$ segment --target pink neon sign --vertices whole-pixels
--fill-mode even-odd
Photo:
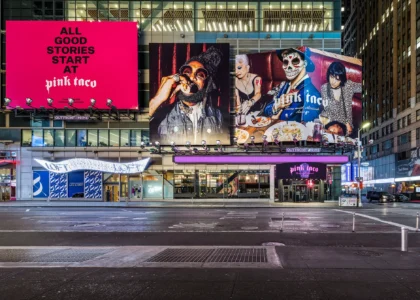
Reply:
[[[90,99],[95,99],[95,107],[101,109],[107,109],[107,99],[112,99],[112,105],[119,109],[138,109],[138,75],[137,28],[135,22],[77,22],[55,21],[6,21],[6,62],[7,66],[6,81],[6,96],[12,100],[10,106],[28,108],[26,98],[32,99],[30,106],[37,108],[41,106],[48,107],[47,98],[53,99],[53,107],[59,109],[69,106],[69,98],[74,99],[73,108],[78,109],[86,109],[92,104]]]

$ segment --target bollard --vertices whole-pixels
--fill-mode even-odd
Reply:
[[[284,218],[284,211],[282,214],[282,219],[280,232],[283,232],[283,228]]]
[[[417,213],[416,222],[416,232],[420,231],[419,230],[419,213]]]
[[[353,219],[352,232],[355,232],[355,216],[356,216],[354,212],[353,215]]]
[[[408,229],[404,227],[402,227],[401,230],[401,251],[406,252],[408,251]]]

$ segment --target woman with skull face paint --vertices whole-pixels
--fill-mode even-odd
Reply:
[[[339,62],[332,62],[328,69],[326,77],[327,81],[321,88],[321,92],[322,98],[326,104],[323,111],[321,113],[321,121],[325,124],[336,121],[346,125],[347,136],[351,134],[353,130],[352,107],[352,100],[354,93],[362,93],[362,84],[347,80],[346,70],[344,65]]]
[[[235,82],[235,93],[236,99],[237,111],[243,114],[247,114],[250,110],[261,98],[261,91],[262,81],[261,77],[256,74],[249,73],[250,66],[248,56],[244,54],[242,55],[236,55],[235,72],[236,77]]]

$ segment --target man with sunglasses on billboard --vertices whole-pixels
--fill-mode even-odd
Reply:
[[[313,121],[319,117],[322,101],[321,94],[312,83],[311,79],[307,73],[315,71],[315,66],[309,57],[309,50],[291,48],[277,51],[277,55],[283,63],[283,67],[288,81],[283,82],[268,93],[274,95],[273,100],[268,103],[263,110],[263,114],[272,118],[286,121],[307,122]]]
[[[213,107],[213,103],[217,98],[219,94],[215,79],[219,65],[222,59],[222,55],[221,51],[211,46],[207,51],[193,57],[189,60],[179,69],[179,73],[162,78],[161,84],[156,94],[151,100],[149,106],[149,114],[151,118],[156,117],[155,114],[161,104],[176,95],[176,101],[169,111],[160,123],[158,129],[158,134],[162,143],[167,143],[173,141],[179,143],[185,143],[187,140],[194,144],[201,143],[202,140],[215,140],[217,135],[223,132],[223,121],[222,114],[219,109]]]

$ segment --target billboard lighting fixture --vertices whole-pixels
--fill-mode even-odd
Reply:
[[[156,146],[159,146],[160,144],[159,140],[158,142],[157,140],[155,143]]]
[[[31,106],[31,104],[33,100],[30,98],[26,98],[26,104],[29,106]]]
[[[74,103],[74,99],[70,98],[68,100],[68,104],[72,107]]]
[[[206,141],[204,140],[202,140],[202,145],[205,146],[206,145]]]
[[[112,107],[112,100],[111,99],[107,99],[106,104],[108,107]]]
[[[142,141],[140,144],[140,148],[143,149],[145,148],[145,142]]]
[[[174,141],[170,141],[172,142],[170,143],[172,147],[175,146],[175,142]]]
[[[91,107],[94,107],[96,103],[96,100],[92,98],[91,100],[90,98]]]
[[[4,97],[4,103],[7,107],[11,102],[11,99],[6,97],[5,99]]]
[[[186,145],[184,145],[188,148],[192,147],[191,146],[191,143],[188,141],[186,141]]]
[[[47,102],[50,107],[52,107],[53,103],[54,102],[52,98],[47,98]]]
[[[233,139],[234,144],[237,144],[238,139],[239,138],[235,137]]]

